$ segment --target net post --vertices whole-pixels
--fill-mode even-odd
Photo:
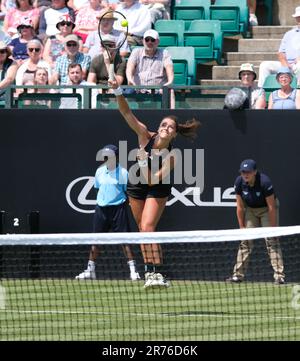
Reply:
[[[31,246],[30,249],[30,272],[31,278],[39,278],[40,276],[40,247],[38,246]],[[28,219],[29,233],[32,234],[38,234],[40,230],[40,215],[39,211],[31,211],[28,215]]]

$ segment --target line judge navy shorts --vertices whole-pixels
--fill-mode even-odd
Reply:
[[[102,207],[97,205],[95,209],[94,217],[93,222],[93,232],[96,233],[113,231],[114,232],[130,232],[130,228],[129,224],[127,208],[127,201],[119,205]]]

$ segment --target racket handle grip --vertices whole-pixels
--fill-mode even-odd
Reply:
[[[109,77],[110,82],[111,81],[115,80],[114,68],[114,64],[113,63],[109,65],[109,75],[108,73]]]

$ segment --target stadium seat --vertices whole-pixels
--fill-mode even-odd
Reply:
[[[174,85],[191,85],[195,83],[196,75],[195,51],[193,47],[166,47],[171,56],[173,61],[174,67]]]
[[[185,21],[183,20],[157,20],[154,25],[155,29],[159,34],[160,38],[160,42],[159,46],[163,47],[172,46],[182,46],[184,45],[183,38],[183,34],[185,27]]]
[[[201,19],[208,19],[209,15],[209,7],[212,1],[208,0],[181,0],[177,3],[176,3],[173,9],[173,19],[181,20],[185,20],[185,30],[188,29],[192,20]]]
[[[216,60],[220,65],[222,62],[223,36],[223,32],[221,30],[221,24],[219,20],[195,20],[191,22],[191,23],[188,31],[184,32],[184,42],[185,46],[193,46],[195,49],[195,58],[197,63],[203,63],[209,61]]]
[[[277,81],[276,78],[276,74],[272,74],[268,76],[267,77],[264,82],[263,87],[264,91],[265,89],[266,97],[267,102],[268,100],[270,95],[274,90],[279,89],[280,89],[280,85]],[[293,82],[292,80],[291,87],[293,88],[297,88],[297,78],[295,77],[293,77]]]
[[[209,18],[212,20],[220,20],[221,24],[221,28],[225,36],[226,35],[236,35],[241,33],[244,37],[247,35],[249,24],[249,9],[247,5],[247,0],[216,0],[215,4],[210,7],[210,13]]]

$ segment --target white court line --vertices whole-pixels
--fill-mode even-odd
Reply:
[[[258,318],[263,320],[267,319],[274,320],[282,320],[287,319],[300,320],[300,316],[274,316],[268,317],[264,315],[258,315],[252,314],[248,315],[244,313],[242,314],[231,314],[209,313],[202,313],[204,314],[196,313],[180,313],[176,314],[175,312],[167,313],[137,313],[132,312],[126,313],[122,312],[118,313],[105,312],[91,311],[74,311],[52,310],[22,310],[6,309],[5,311],[10,313],[17,314],[24,314],[22,313],[31,314],[71,314],[94,315],[117,316],[126,316],[153,317],[157,317],[157,316],[174,318],[177,317],[207,317],[230,318],[244,318],[242,319],[251,318]]]

